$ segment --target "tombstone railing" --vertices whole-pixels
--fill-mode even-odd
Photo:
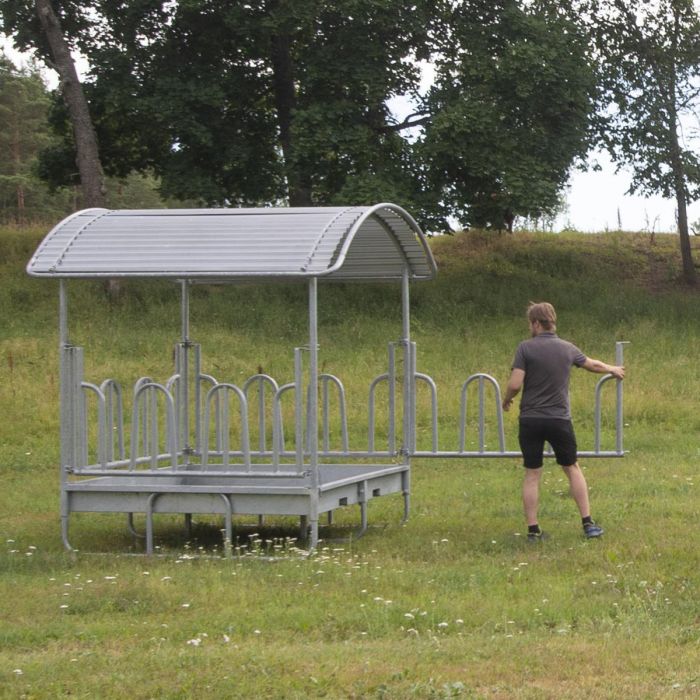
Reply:
[[[201,476],[214,475],[302,477],[308,473],[304,462],[310,451],[311,435],[308,417],[311,403],[310,386],[305,386],[302,356],[306,348],[295,348],[295,376],[292,382],[281,384],[267,374],[252,375],[239,386],[201,372],[201,353],[199,344],[191,344],[192,363],[197,372],[190,387],[185,388],[182,358],[176,349],[176,372],[162,384],[149,377],[142,377],[134,383],[129,438],[125,434],[124,392],[118,382],[109,378],[99,385],[82,380],[82,348],[66,348],[63,359],[73,378],[79,399],[71,401],[76,417],[68,472],[77,476],[97,476],[124,472],[131,476],[172,476],[173,472],[189,472]],[[389,343],[387,371],[373,378],[368,390],[366,446],[351,447],[346,390],[341,380],[333,374],[319,374],[318,455],[325,459],[396,458],[406,451],[413,458],[518,458],[521,452],[507,448],[501,393],[497,379],[486,373],[473,373],[462,382],[459,394],[459,423],[454,449],[440,449],[438,383],[429,375],[416,370],[416,343]],[[593,415],[593,447],[578,452],[581,457],[623,457],[623,430],[622,382],[615,381],[614,449],[603,449],[603,394],[614,376],[603,375],[595,385]],[[430,414],[426,429],[421,430],[421,443],[430,444],[429,450],[417,447],[417,385],[428,387]],[[404,378],[397,373],[397,351],[402,350],[404,366],[411,367],[409,393],[405,396]],[[292,444],[285,438],[285,395],[293,394],[293,406],[286,413],[294,425]],[[195,416],[193,447],[189,447],[191,430],[182,417],[190,412]],[[616,362],[622,365],[624,342],[616,343]],[[383,439],[379,438],[377,424],[380,412],[386,429]],[[377,392],[386,389],[385,405],[378,409]],[[196,411],[186,411],[182,401],[194,401]],[[490,449],[486,438],[496,441],[496,449]],[[469,424],[475,425],[474,435],[468,435]],[[88,421],[92,402],[94,422]],[[469,436],[476,447],[467,447]]]

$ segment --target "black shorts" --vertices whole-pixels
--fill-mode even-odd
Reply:
[[[550,444],[554,452],[557,463],[561,466],[573,466],[577,461],[577,444],[572,422],[566,419],[542,418],[521,418],[519,422],[519,442],[523,455],[525,468],[535,469],[543,466],[544,441]]]

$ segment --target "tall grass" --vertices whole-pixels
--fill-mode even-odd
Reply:
[[[314,557],[297,548],[293,521],[238,522],[235,559],[221,559],[219,520],[199,517],[188,542],[178,518],[161,516],[156,523],[159,557],[141,558],[121,515],[77,514],[71,523],[79,554],[63,553],[58,526],[57,285],[28,278],[23,269],[42,232],[6,231],[0,234],[0,443],[2,447],[0,521],[0,697],[83,697],[440,698],[453,697],[586,698],[691,697],[700,693],[699,511],[700,419],[697,408],[700,380],[694,361],[700,338],[699,294],[677,286],[676,240],[632,235],[491,235],[472,233],[432,241],[440,269],[437,281],[412,288],[412,331],[418,346],[418,369],[435,377],[440,393],[440,430],[445,440],[455,439],[460,382],[478,370],[506,380],[515,345],[525,334],[524,311],[528,300],[550,300],[560,313],[559,331],[592,355],[612,362],[615,340],[627,340],[625,398],[626,458],[585,462],[595,516],[607,530],[602,541],[585,542],[562,474],[548,464],[542,491],[541,520],[554,537],[537,548],[525,542],[519,493],[522,470],[514,460],[414,460],[411,519],[401,527],[402,499],[389,496],[370,502],[370,530],[360,541],[351,538],[359,514],[342,508]],[[305,288],[301,285],[195,287],[192,302],[192,336],[202,344],[205,369],[225,381],[256,373],[258,367],[286,382],[293,376],[293,346],[307,343]],[[98,283],[71,283],[71,338],[86,349],[87,379],[165,377],[172,372],[171,349],[179,334],[178,290],[168,283],[129,282],[122,297],[110,304]],[[386,343],[400,336],[400,293],[392,285],[331,285],[320,290],[321,363],[342,378],[352,399],[351,430],[363,433],[367,384],[386,367]],[[571,393],[581,443],[591,442],[593,377],[575,372]],[[509,447],[515,447],[516,415],[506,415]]]

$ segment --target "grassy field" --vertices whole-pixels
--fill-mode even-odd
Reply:
[[[509,460],[414,460],[411,520],[402,526],[400,496],[371,501],[369,533],[352,541],[358,511],[343,508],[313,557],[297,546],[294,522],[271,519],[265,527],[237,522],[236,557],[221,558],[219,521],[199,517],[188,542],[177,519],[164,516],[155,523],[159,557],[139,557],[121,516],[78,514],[71,524],[77,555],[63,552],[58,518],[57,285],[27,278],[24,267],[44,231],[0,231],[0,446],[0,697],[5,698],[636,698],[694,697],[700,694],[700,376],[696,360],[700,339],[700,293],[681,288],[676,237],[640,235],[464,234],[432,241],[440,270],[436,282],[414,285],[412,331],[418,346],[418,370],[433,375],[441,391],[441,434],[445,441],[455,440],[460,382],[480,370],[506,381],[515,345],[527,333],[523,314],[529,300],[550,300],[560,313],[559,332],[594,357],[613,362],[615,340],[626,340],[625,458],[584,462],[595,517],[607,530],[601,541],[585,541],[562,474],[548,463],[543,484],[541,522],[553,537],[535,548],[525,540],[520,501],[521,466]],[[206,370],[232,382],[263,369],[286,382],[292,377],[292,347],[307,343],[305,288],[269,285],[260,287],[196,287],[192,301],[192,336],[202,343]],[[132,282],[117,301],[108,303],[99,284],[71,284],[71,339],[86,348],[86,377],[98,383],[110,375],[128,383],[145,374],[164,379],[171,373],[171,348],[179,333],[178,292],[169,284]],[[385,370],[386,343],[400,336],[400,293],[393,285],[321,287],[320,336],[322,367],[365,395],[370,379]],[[572,383],[572,400],[581,447],[591,446],[594,376],[577,372]],[[351,429],[361,433],[365,419],[362,400],[350,411]],[[516,415],[505,416],[509,448],[516,448]]]

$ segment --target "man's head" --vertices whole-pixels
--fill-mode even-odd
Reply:
[[[527,311],[527,316],[533,336],[540,332],[556,332],[556,312],[554,308],[550,303],[546,302],[537,303],[531,302]]]

